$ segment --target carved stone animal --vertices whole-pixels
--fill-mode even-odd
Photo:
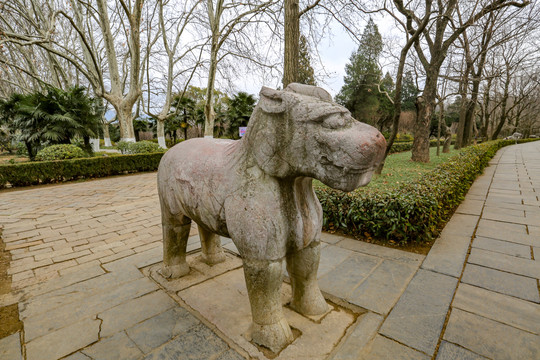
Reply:
[[[317,279],[322,221],[321,206],[312,188],[312,178],[316,179],[333,188],[350,191],[369,182],[374,169],[382,159],[386,143],[384,137],[374,128],[353,119],[349,111],[335,103],[326,91],[317,87],[291,83],[285,90],[278,91],[263,87],[260,93],[260,100],[250,119],[245,136],[239,141],[201,138],[191,139],[172,147],[162,158],[158,172],[158,186],[162,217],[164,252],[162,275],[169,278],[181,277],[190,271],[186,261],[186,247],[192,219],[198,224],[202,245],[203,257],[208,264],[217,264],[225,259],[219,236],[231,237],[241,255],[252,313],[252,340],[274,351],[278,351],[292,341],[292,333],[282,311],[280,291],[284,274],[282,263],[286,262],[293,292],[292,307],[301,314],[316,315],[327,312],[327,305],[319,289]]]

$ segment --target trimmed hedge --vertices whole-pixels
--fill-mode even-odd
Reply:
[[[367,236],[384,239],[391,239],[400,243],[429,241],[437,234],[440,227],[446,222],[463,199],[472,183],[487,165],[489,161],[501,147],[517,143],[514,141],[498,140],[464,148],[462,152],[416,181],[404,184],[399,188],[385,192],[378,191],[367,188],[346,193],[323,186],[314,188],[324,211],[323,230],[340,230],[349,235],[358,237]],[[535,141],[530,139],[518,142]]]
[[[153,153],[151,154],[118,155],[103,157],[99,157],[53,161],[29,162],[13,164],[0,165],[0,188],[5,187],[9,184],[13,187],[25,186],[43,184],[67,181],[85,178],[94,178],[136,172],[157,170],[160,160],[164,153]]]

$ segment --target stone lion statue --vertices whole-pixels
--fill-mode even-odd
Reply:
[[[186,248],[192,219],[197,223],[202,244],[203,259],[210,265],[224,261],[225,257],[220,242],[220,236],[231,237],[241,256],[252,313],[252,341],[277,352],[293,340],[292,333],[283,313],[280,298],[285,263],[291,282],[293,295],[291,307],[300,313],[310,315],[325,314],[328,306],[320,292],[317,280],[322,222],[322,208],[312,188],[312,179],[317,179],[328,186],[345,191],[351,191],[369,182],[374,169],[382,159],[386,143],[384,138],[375,128],[355,120],[347,109],[333,102],[330,94],[321,88],[293,83],[281,91],[263,87],[260,92],[260,99],[251,116],[245,136],[238,141],[201,138],[191,139],[174,146],[162,158],[158,172],[158,187],[162,218],[164,255],[162,275],[169,278],[177,278],[190,272],[186,260]]]

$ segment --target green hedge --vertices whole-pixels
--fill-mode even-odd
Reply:
[[[395,153],[407,151],[411,151],[413,143],[412,141],[410,142],[394,142],[390,151],[390,154]],[[436,147],[437,143],[435,138],[435,140],[430,140],[430,147]],[[444,139],[440,139],[440,144],[441,148],[443,147],[444,143]],[[454,140],[452,140],[452,145],[454,142]]]
[[[118,155],[113,156],[75,159],[55,161],[27,162],[23,163],[0,165],[0,188],[5,187],[9,184],[13,187],[25,186],[60,182],[85,178],[95,178],[134,172],[149,171],[156,171],[163,153],[154,153],[152,154]]]
[[[413,183],[407,183],[392,191],[382,192],[366,188],[347,193],[321,186],[314,188],[322,206],[324,214],[323,230],[340,230],[349,235],[359,237],[368,235],[376,238],[393,240],[402,243],[428,241],[438,233],[438,229],[446,222],[464,197],[472,183],[487,165],[489,161],[501,147],[515,143],[515,141],[498,140],[464,148],[462,152]],[[531,140],[518,141],[526,142]]]

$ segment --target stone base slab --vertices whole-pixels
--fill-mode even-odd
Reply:
[[[223,334],[225,339],[234,344],[228,344],[235,348],[242,348],[251,358],[260,359],[327,359],[334,349],[344,341],[348,330],[355,324],[363,312],[357,308],[356,312],[330,302],[329,311],[321,317],[310,317],[304,316],[287,307],[291,297],[291,286],[284,282],[282,288],[282,302],[285,316],[295,335],[295,340],[278,354],[258,346],[251,342],[250,330],[251,322],[251,311],[241,261],[238,257],[227,253],[227,260],[223,263],[211,267],[200,261],[200,253],[195,253],[188,256],[187,260],[192,271],[183,278],[172,280],[166,280],[159,274],[160,264],[155,265],[144,270],[153,279],[166,289],[172,295],[178,298],[198,314],[200,318],[205,319],[208,325],[216,329]]]

